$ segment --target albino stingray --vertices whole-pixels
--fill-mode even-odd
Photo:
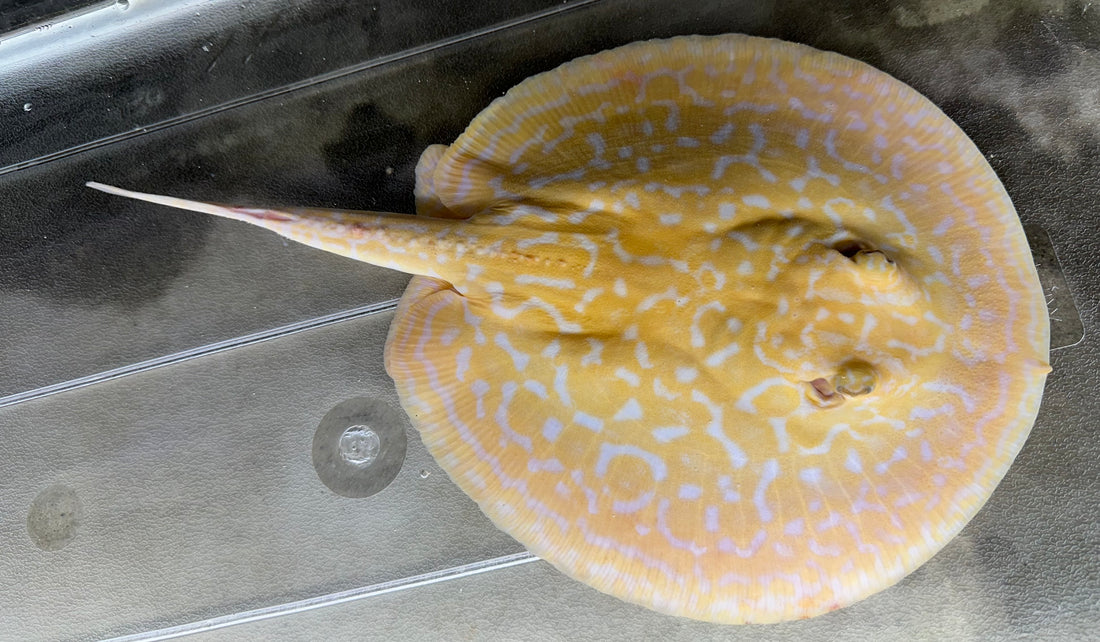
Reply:
[[[1003,187],[971,141],[933,104],[893,78],[849,58],[773,40],[727,34],[637,43],[574,61],[524,81],[482,112],[452,146],[429,146],[417,166],[417,216],[296,209],[243,209],[134,193],[94,184],[105,191],[251,222],[310,245],[415,275],[400,302],[386,346],[386,365],[413,424],[438,462],[496,524],[563,572],[612,595],[670,614],[720,622],[767,622],[811,616],[855,602],[896,582],[934,554],[975,515],[1009,467],[1034,422],[1048,368],[1048,314],[1023,231]]]

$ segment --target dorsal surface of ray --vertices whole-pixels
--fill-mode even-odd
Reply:
[[[478,117],[454,145],[425,153],[420,194],[425,214],[445,213],[512,230],[510,261],[447,256],[459,268],[444,280],[415,279],[392,331],[387,365],[424,440],[443,466],[501,527],[565,572],[610,593],[664,612],[723,622],[763,622],[811,616],[852,602],[895,582],[933,554],[973,516],[1005,472],[1032,426],[1047,369],[1046,311],[1024,236],[1007,195],[971,141],[929,101],[887,75],[846,58],[776,41],[733,36],[639,43],[580,60],[524,82]]]
[[[1006,471],[1034,423],[1047,371],[1049,331],[1045,304],[1021,226],[1003,188],[972,142],[939,110],[909,87],[859,62],[791,43],[733,35],[637,43],[574,61],[521,83],[479,115],[453,145],[427,148],[416,171],[418,218],[308,210],[251,210],[137,196],[252,222],[317,247],[416,274],[398,308],[387,345],[386,365],[414,425],[437,461],[502,529],[570,575],[612,595],[667,613],[720,622],[768,622],[818,615],[888,587],[934,554],[975,515]]]

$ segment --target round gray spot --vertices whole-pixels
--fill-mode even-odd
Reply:
[[[53,551],[60,550],[74,539],[83,516],[83,509],[75,491],[64,485],[53,485],[40,492],[32,502],[27,516],[27,530],[32,542],[42,550]]]
[[[313,465],[321,481],[333,492],[342,496],[355,498],[368,497],[382,490],[392,482],[402,467],[407,452],[406,418],[399,409],[383,401],[364,397],[350,399],[339,404],[327,413],[316,430],[312,446]]]

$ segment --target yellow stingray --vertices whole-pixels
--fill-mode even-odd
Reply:
[[[428,147],[417,168],[418,217],[368,213],[230,208],[96,186],[115,193],[244,220],[313,246],[416,275],[401,300],[387,342],[386,365],[410,418],[438,463],[496,524],[563,572],[602,591],[662,612],[717,622],[768,622],[812,616],[847,605],[891,585],[932,556],[977,513],[1018,453],[1035,419],[1048,368],[1048,314],[1022,228],[1003,187],[971,141],[934,105],[900,82],[856,60],[780,41],[728,34],[637,43],[580,59],[526,80],[486,108],[453,145]]]

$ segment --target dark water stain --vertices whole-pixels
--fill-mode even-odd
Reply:
[[[1053,157],[1036,158],[1036,153],[1031,138],[1012,111],[999,103],[979,100],[972,97],[959,97],[940,102],[939,106],[971,139],[999,174],[1011,172],[1015,165],[1016,158],[1023,150],[1027,150],[1028,156],[1044,165],[1055,162]]]
[[[1044,80],[1053,74],[1061,73],[1067,69],[1071,61],[1071,56],[1061,45],[1060,33],[1067,36],[1065,21],[1054,18],[1040,17],[1021,12],[1014,15],[1011,20],[997,35],[993,43],[997,49],[1003,52],[1011,67],[1025,76],[1035,80]]]
[[[364,33],[371,34],[382,22],[382,18],[383,14],[380,3],[376,2],[370,2],[367,7],[367,11],[360,21],[360,27]]]
[[[881,2],[874,0],[863,0],[835,3],[822,3],[808,6],[804,3],[787,0],[777,2],[775,11],[777,30],[772,35],[781,39],[801,43],[854,58],[882,69],[881,47],[884,41],[889,40],[897,46],[912,36],[900,30],[891,30],[892,24],[888,11]]]
[[[413,179],[417,155],[410,155],[409,150],[419,147],[416,134],[411,126],[389,116],[372,103],[363,103],[351,109],[346,118],[344,127],[335,140],[322,146],[326,167],[352,191],[363,195],[366,207],[402,212],[412,212],[414,208]]]
[[[40,492],[31,503],[27,518],[27,529],[29,537],[36,546],[45,551],[57,551],[68,545],[76,536],[83,517],[83,507],[75,491],[66,486],[58,484],[49,487]]]
[[[9,198],[3,205],[5,213],[0,219],[0,292],[31,292],[68,303],[113,304],[133,309],[160,295],[193,258],[201,246],[210,222],[196,216],[184,222],[166,218],[158,209],[95,193],[82,186],[87,177],[65,172],[42,176],[28,172],[17,175],[20,180],[7,190]]]

